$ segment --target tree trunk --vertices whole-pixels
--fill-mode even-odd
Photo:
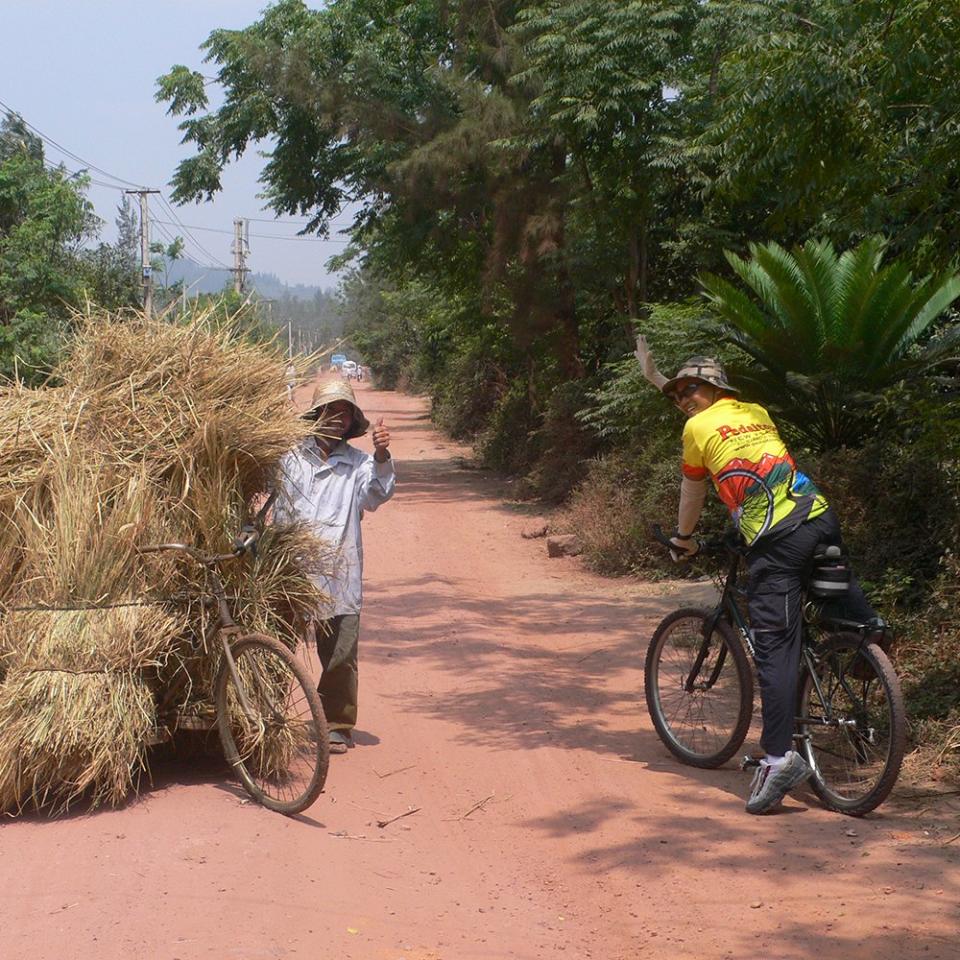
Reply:
[[[641,304],[646,304],[648,300],[649,254],[649,229],[648,222],[645,217],[640,225],[638,251],[638,272],[639,300]]]
[[[639,230],[634,226],[630,232],[628,242],[628,265],[626,287],[626,302],[628,317],[635,318],[637,309],[637,287],[640,271],[640,245]]]
[[[557,359],[565,376],[570,379],[580,379],[584,374],[584,368],[579,353],[580,342],[575,300],[575,292],[566,256],[566,208],[565,199],[561,194],[554,198],[556,212],[555,229],[556,283]],[[553,150],[553,169],[555,178],[559,180],[564,174],[566,167],[566,150],[559,143]]]

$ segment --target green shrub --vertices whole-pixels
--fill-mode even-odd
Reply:
[[[578,417],[594,384],[587,379],[560,383],[551,391],[540,425],[530,433],[532,464],[522,489],[524,493],[556,504],[566,499],[587,474],[588,467],[600,446],[600,442],[593,431],[586,427]]]
[[[491,357],[489,347],[480,338],[473,338],[454,347],[451,343],[442,360],[437,359],[427,380],[432,396],[432,415],[435,423],[454,438],[472,440],[485,428],[498,405],[509,389],[510,378],[503,364]]]
[[[933,405],[929,398],[931,383],[919,384],[897,390],[886,399],[891,413],[878,422],[872,442],[856,450],[844,448],[812,458],[805,465],[837,511],[857,570],[871,594],[890,616],[900,609],[913,610],[928,602],[946,552],[957,548],[960,525],[960,476],[957,463],[960,456],[960,403],[943,398]]]
[[[567,506],[554,523],[558,530],[577,534],[583,542],[585,563],[598,572],[613,575],[636,574],[677,577],[687,575],[691,568],[675,566],[662,547],[652,539],[650,525],[659,523],[668,534],[675,527],[680,485],[680,455],[679,436],[667,431],[650,435],[644,448],[631,451],[618,450],[590,462],[586,477],[573,493]],[[705,536],[720,534],[726,523],[726,514],[717,497],[711,497],[705,509],[700,529]]]
[[[524,472],[532,465],[534,454],[531,437],[540,420],[531,405],[528,386],[521,378],[512,382],[493,407],[482,432],[476,437],[476,453],[483,464],[497,471],[508,474],[519,474]]]
[[[608,446],[643,446],[651,432],[670,430],[678,445],[684,419],[666,399],[642,377],[637,360],[631,355],[604,365],[599,385],[591,389],[578,419]],[[690,357],[699,354],[714,356],[726,363],[732,355],[731,348],[719,346],[703,314],[703,307],[695,303],[652,304],[649,318],[636,322],[637,331],[645,334],[661,371],[669,377]]]

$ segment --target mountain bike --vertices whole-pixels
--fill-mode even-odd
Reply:
[[[311,805],[323,790],[329,763],[329,741],[321,701],[309,673],[288,648],[276,638],[257,633],[246,633],[233,619],[218,568],[256,547],[257,534],[247,528],[231,553],[208,555],[184,543],[165,543],[140,547],[142,553],[169,551],[185,554],[204,568],[206,593],[202,599],[217,612],[216,633],[220,641],[222,657],[214,684],[215,717],[212,724],[202,719],[199,727],[188,718],[172,718],[172,728],[217,729],[225,757],[248,793],[264,807],[288,815],[299,813]]]
[[[798,689],[795,746],[813,770],[809,785],[828,809],[860,817],[886,800],[899,775],[906,743],[906,715],[898,677],[881,645],[883,625],[858,623],[831,614],[828,602],[815,599],[808,582],[803,605],[804,615]],[[753,717],[753,641],[745,611],[745,590],[737,584],[743,554],[729,537],[702,543],[697,558],[715,558],[726,563],[716,577],[720,595],[715,608],[682,608],[668,615],[657,627],[646,651],[644,695],[657,735],[672,754],[682,762],[701,768],[717,768],[735,756],[746,738]],[[658,526],[653,537],[669,548],[673,547]],[[743,767],[756,765],[754,758],[744,758]]]

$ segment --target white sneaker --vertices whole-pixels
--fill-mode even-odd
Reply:
[[[812,770],[803,758],[795,751],[788,751],[782,764],[773,765],[762,759],[751,784],[751,793],[746,805],[747,813],[760,814],[768,812],[780,803],[785,795],[792,789],[810,777]]]

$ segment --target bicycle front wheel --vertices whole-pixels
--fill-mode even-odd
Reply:
[[[231,651],[236,668],[234,675],[225,659],[216,680],[216,702],[219,734],[226,758],[248,792],[261,804],[272,810],[289,815],[301,812],[315,801],[323,789],[329,762],[329,746],[326,725],[320,699],[307,672],[287,647],[274,638],[251,633],[234,642]]]
[[[675,757],[687,764],[705,768],[720,766],[732,757],[743,743],[751,723],[753,698],[753,679],[746,653],[739,639],[725,620],[714,620],[713,630],[706,636],[708,619],[714,619],[714,611],[701,608],[689,608],[675,611],[664,619],[655,632],[648,648],[645,667],[645,696],[650,715],[660,739]]]
[[[827,808],[853,816],[860,816],[876,808],[890,793],[899,774],[906,744],[906,714],[899,682],[887,656],[877,644],[866,643],[856,634],[836,634],[826,640],[817,652],[815,671],[803,670],[800,683],[798,730],[801,750],[813,771],[809,784]]]

